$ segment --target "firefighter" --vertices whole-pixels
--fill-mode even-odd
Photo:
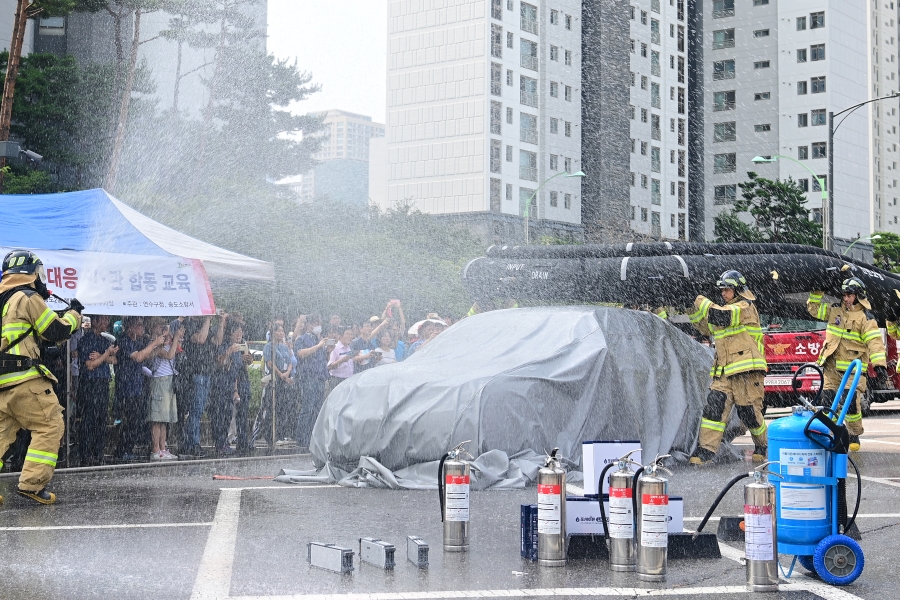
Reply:
[[[762,331],[757,310],[753,303],[755,296],[747,287],[745,278],[738,271],[728,270],[717,283],[724,303],[719,306],[700,294],[693,303],[696,310],[689,318],[701,334],[714,337],[716,354],[711,373],[713,379],[702,416],[698,446],[690,458],[691,465],[705,465],[713,460],[719,448],[732,407],[736,405],[739,418],[750,432],[754,443],[753,462],[765,462],[767,451],[767,428],[762,412],[764,396],[764,380],[767,364],[764,356]]]
[[[860,451],[860,437],[863,433],[861,399],[866,389],[866,373],[870,362],[874,367],[877,382],[884,385],[887,381],[886,353],[880,330],[871,312],[871,306],[866,298],[866,286],[859,278],[852,277],[842,282],[842,301],[829,305],[824,300],[822,291],[812,291],[807,303],[808,312],[816,319],[827,322],[825,345],[817,360],[817,364],[824,367],[824,385],[821,402],[828,407],[833,401],[843,376],[853,360],[859,358],[862,362],[862,375],[845,419],[850,438],[849,451]]]
[[[57,497],[45,488],[53,474],[64,429],[61,406],[53,389],[56,379],[41,361],[41,343],[57,344],[68,339],[80,326],[82,305],[76,300],[71,301],[71,309],[60,317],[44,303],[50,297],[42,262],[36,255],[26,250],[14,250],[4,257],[0,282],[0,309],[2,329],[0,333],[0,457],[4,454],[20,429],[31,430],[31,438],[16,492],[41,504],[53,504]]]

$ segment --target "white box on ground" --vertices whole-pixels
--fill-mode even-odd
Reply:
[[[640,441],[585,441],[582,446],[583,454],[584,495],[598,495],[597,485],[599,477],[604,467],[632,450],[638,450],[629,457],[640,464],[641,460]],[[608,471],[606,480],[603,484],[602,493],[608,493]],[[637,467],[632,466],[632,470],[636,471]]]
[[[590,534],[603,535],[603,527],[597,498],[575,497],[569,496],[566,500],[566,534]],[[668,533],[683,533],[683,519],[684,515],[682,498],[670,496],[668,514]],[[609,518],[609,503],[607,498],[603,504],[607,519]]]

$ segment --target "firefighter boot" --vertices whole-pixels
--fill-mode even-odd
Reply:
[[[698,446],[691,456],[690,461],[690,465],[701,466],[711,464],[715,458],[715,453],[705,448]]]
[[[755,445],[754,450],[752,456],[752,463],[764,463],[767,459],[767,447],[763,446]]]
[[[38,491],[32,491],[22,490],[21,488],[17,488],[17,493],[23,496],[31,499],[41,504],[48,505],[56,503],[56,495],[48,491],[44,488]]]
[[[851,452],[856,452],[860,451],[861,446],[860,441],[860,437],[857,435],[852,435],[848,437],[850,441],[848,449]]]

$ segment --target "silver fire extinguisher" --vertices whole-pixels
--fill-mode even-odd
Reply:
[[[634,474],[629,465],[638,464],[630,458],[631,453],[641,451],[637,449],[631,451],[619,458],[615,464],[616,468],[609,476],[609,514],[608,521],[602,514],[609,551],[609,563],[611,571],[626,572],[635,570],[633,494]],[[603,476],[597,488],[602,491]],[[602,513],[603,509],[601,493],[600,498]]]
[[[562,467],[560,461],[557,456],[558,448],[554,448],[545,461],[545,466],[538,471],[538,564],[542,566],[565,566],[566,562],[566,472]]]
[[[464,441],[443,456],[439,464],[438,485],[443,526],[443,545],[445,551],[456,552],[464,552],[469,550],[469,512],[470,464],[461,455],[471,456],[463,448],[470,441]]]
[[[776,498],[774,485],[768,481],[767,475],[782,476],[777,473],[768,472],[767,466],[772,462],[766,462],[753,470],[753,480],[744,486],[745,542],[747,589],[753,592],[777,592],[779,577],[777,557],[777,537],[775,513]]]
[[[668,480],[660,472],[673,474],[660,463],[671,455],[659,456],[651,463],[638,470],[634,475],[634,507],[636,515],[636,571],[639,579],[643,581],[658,582],[665,581],[667,572],[668,528]]]

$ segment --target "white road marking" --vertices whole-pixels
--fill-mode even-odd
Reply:
[[[301,489],[305,490],[331,488],[341,488],[342,486],[335,484],[282,484],[278,486],[266,486],[244,487],[224,487],[219,490],[236,490],[240,491],[247,490],[251,491],[258,490],[297,490]]]
[[[82,530],[105,529],[149,528],[193,527],[201,527],[212,526],[212,522],[199,522],[195,523],[171,523],[149,524],[121,524],[99,525],[48,526],[8,527],[0,527],[0,531],[39,531],[62,530]]]
[[[221,489],[213,524],[210,530],[191,596],[191,600],[222,599],[230,596],[233,564],[236,545],[241,496],[241,488]]]
[[[894,481],[888,480],[890,479],[872,477],[870,476],[862,476],[863,480],[900,488],[900,482]],[[851,473],[852,474],[848,474],[848,477],[855,478],[855,474]]]
[[[870,514],[858,514],[856,518],[900,518],[900,513],[872,513]],[[684,517],[683,522],[698,522],[702,521],[702,517]],[[708,522],[719,521],[721,517],[711,517]],[[737,517],[742,515],[733,515]]]

